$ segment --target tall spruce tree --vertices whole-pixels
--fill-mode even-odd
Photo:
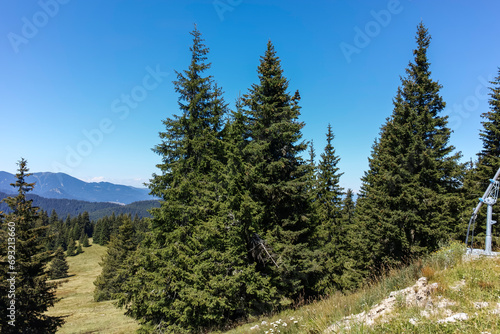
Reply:
[[[283,297],[291,299],[298,297],[302,293],[309,294],[311,276],[316,268],[309,244],[314,231],[310,217],[310,204],[307,191],[308,181],[308,166],[299,155],[307,149],[307,144],[301,140],[303,123],[298,121],[300,110],[299,102],[300,98],[298,91],[292,96],[288,91],[289,81],[284,77],[280,59],[276,54],[273,44],[269,41],[264,55],[261,59],[258,69],[259,82],[253,85],[241,101],[248,121],[249,141],[244,150],[248,165],[247,184],[251,198],[256,204],[253,218],[249,229],[253,231],[251,242],[253,250],[259,249],[254,260],[258,270],[272,278],[272,283]]]
[[[54,255],[54,257],[50,264],[50,266],[48,272],[50,279],[58,279],[62,278],[67,277],[69,266],[66,260],[66,255],[65,257],[64,251],[62,247],[59,247],[56,251]]]
[[[229,301],[235,293],[227,281],[233,274],[225,249],[225,227],[218,215],[224,200],[224,189],[222,185],[224,166],[223,119],[227,108],[220,88],[215,85],[211,76],[204,75],[211,65],[206,62],[209,50],[203,43],[200,32],[196,28],[192,33],[191,62],[187,70],[177,74],[177,79],[174,83],[176,91],[179,95],[179,106],[181,113],[164,121],[167,130],[159,134],[162,142],[153,149],[163,158],[158,167],[162,174],[154,174],[149,186],[152,194],[162,198],[161,208],[152,209],[152,233],[144,241],[129,269],[134,273],[125,286],[125,292],[120,297],[120,305],[127,305],[129,314],[141,319],[144,329],[156,328],[173,332],[191,332],[203,327],[217,326],[234,316],[234,305]]]
[[[313,206],[317,197],[317,184],[318,180],[317,177],[318,167],[315,162],[316,154],[313,141],[309,142],[309,143],[309,148],[308,152],[309,154],[309,158],[307,162],[309,171],[308,170],[309,176],[309,184],[307,188],[307,192],[308,192],[310,197],[309,201]],[[311,218],[314,219],[316,218]]]
[[[10,185],[17,189],[17,196],[4,199],[13,212],[2,219],[2,235],[0,239],[2,245],[1,249],[3,262],[9,264],[1,266],[0,299],[0,313],[1,317],[0,328],[0,333],[54,333],[63,322],[62,318],[48,316],[44,313],[57,301],[55,294],[56,284],[47,282],[48,276],[45,268],[51,257],[51,252],[45,250],[45,231],[47,227],[37,223],[38,215],[38,208],[32,206],[32,200],[27,200],[26,194],[34,188],[34,183],[27,183],[26,179],[30,176],[26,160],[21,159],[18,164],[19,168],[16,177],[16,182]]]
[[[69,238],[67,244],[67,256],[73,256],[77,255],[77,248],[75,240],[73,238]]]
[[[342,262],[343,264],[342,244],[345,239],[344,232],[344,228],[341,213],[341,207],[343,191],[339,184],[342,173],[339,172],[338,162],[341,160],[335,153],[335,149],[332,142],[334,138],[331,125],[329,124],[326,136],[327,144],[321,157],[318,167],[316,197],[314,204],[317,211],[319,221],[317,235],[317,239],[319,242],[318,256],[322,261],[322,268],[321,277],[317,285],[318,291],[322,293],[340,289],[340,278],[342,274]]]
[[[491,83],[489,104],[491,109],[481,115],[483,128],[480,132],[480,137],[482,141],[482,150],[478,154],[478,160],[468,169],[464,184],[464,194],[467,199],[467,204],[464,210],[464,217],[469,218],[478,200],[484,193],[489,184],[489,180],[493,177],[500,166],[500,67],[497,76]],[[484,221],[486,220],[485,209],[478,213],[476,220],[476,227],[474,233],[477,237],[473,238],[481,244],[484,240],[483,234],[485,231],[485,226]],[[463,223],[461,227],[457,232],[457,237],[464,238],[467,226]],[[469,222],[465,218],[463,222]]]
[[[367,275],[367,268],[363,266],[367,262],[366,242],[359,233],[356,224],[355,216],[356,202],[354,199],[354,193],[352,189],[347,189],[341,204],[341,239],[338,248],[337,262],[341,264],[334,281],[334,287],[344,291],[357,289],[362,284],[364,279]]]
[[[122,216],[123,222],[119,229],[119,233],[115,236],[111,236],[111,241],[108,246],[107,253],[100,264],[103,270],[94,283],[95,287],[94,296],[94,301],[99,301],[115,299],[118,293],[122,291],[122,286],[130,274],[126,266],[127,259],[135,250],[138,245],[134,243],[135,235],[135,231],[130,216]]]
[[[416,38],[417,47],[414,51],[414,61],[409,64],[394,101],[394,111],[382,128],[379,140],[375,143],[369,162],[369,169],[362,179],[361,193],[356,210],[359,232],[367,242],[367,251],[370,259],[365,265],[379,268],[383,265],[394,265],[436,249],[440,240],[447,239],[457,222],[458,208],[461,201],[457,191],[460,185],[463,169],[458,163],[459,153],[452,154],[454,147],[448,144],[451,130],[447,127],[447,118],[439,115],[445,105],[439,93],[441,85],[431,79],[427,51],[431,38],[421,22],[418,26]]]
[[[489,98],[490,111],[484,113],[480,116],[485,120],[482,122],[483,128],[480,134],[481,139],[483,143],[483,150],[478,154],[479,158],[479,165],[488,167],[489,171],[485,172],[489,175],[494,175],[500,165],[500,67],[498,70],[498,76],[491,82],[492,86],[490,89],[490,100]]]

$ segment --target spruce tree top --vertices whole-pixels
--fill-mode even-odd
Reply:
[[[153,194],[167,200],[171,199],[168,189],[171,189],[174,184],[178,186],[180,180],[184,180],[187,174],[192,173],[199,175],[206,175],[215,169],[220,170],[221,150],[221,131],[223,123],[223,117],[226,111],[227,107],[223,100],[221,91],[213,81],[212,77],[203,73],[210,68],[210,63],[206,62],[209,50],[203,43],[200,33],[196,27],[191,33],[193,37],[193,44],[190,48],[191,54],[191,60],[188,69],[182,72],[176,72],[177,79],[174,83],[176,91],[179,95],[178,102],[180,113],[163,121],[166,127],[166,131],[160,133],[161,143],[152,150],[162,156],[162,164],[157,165],[163,173],[162,175],[154,175],[149,186]]]
[[[500,165],[500,67],[498,70],[498,76],[490,83],[494,86],[490,88],[490,98],[489,103],[490,107],[490,111],[484,113],[480,116],[485,119],[482,123],[484,129],[481,131],[480,136],[483,142],[483,149],[478,155],[481,164],[498,168]]]
[[[28,192],[33,190],[35,183],[27,183],[26,179],[33,174],[30,174],[27,165],[27,161],[23,157],[18,163],[19,168],[16,174],[16,182],[9,184],[16,188],[18,193],[17,197],[8,197],[3,200],[9,205],[9,207],[13,210],[13,214],[21,219],[29,218],[31,219],[26,219],[30,222],[39,215],[37,213],[38,208],[32,206],[32,200],[27,200],[26,195]]]
[[[305,125],[297,120],[300,115],[300,95],[297,90],[293,96],[287,92],[289,82],[283,74],[280,60],[271,41],[268,41],[266,52],[261,58],[258,68],[259,84],[253,84],[248,93],[243,98],[243,103],[248,109],[247,113],[251,129],[251,136],[255,143],[259,142],[266,143],[264,149],[268,154],[263,158],[268,162],[275,162],[284,158],[294,164],[301,159],[298,154],[307,149],[307,143],[298,141],[302,138],[301,129]]]

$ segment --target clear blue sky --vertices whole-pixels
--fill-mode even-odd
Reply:
[[[0,113],[0,170],[15,172],[17,160],[27,158],[31,172],[61,171],[87,181],[101,180],[138,186],[150,178],[160,160],[150,149],[160,142],[158,132],[163,130],[162,120],[178,112],[177,95],[173,89],[174,71],[186,70],[190,59],[191,31],[195,22],[210,49],[211,73],[226,93],[225,98],[233,107],[235,98],[257,81],[256,70],[269,38],[273,41],[292,91],[300,90],[304,139],[313,140],[318,154],[324,149],[327,124],[331,122],[335,135],[334,146],[341,159],[339,166],[342,172],[341,186],[359,190],[361,177],[368,166],[368,157],[382,125],[393,110],[392,100],[414,49],[417,24],[422,20],[432,36],[429,56],[433,78],[443,85],[441,93],[447,103],[446,113],[450,115],[449,125],[453,131],[451,142],[463,155],[463,161],[473,159],[482,146],[479,138],[480,114],[488,110],[487,81],[497,74],[500,63],[500,3],[495,0],[477,2],[449,0],[444,1],[396,0],[385,1],[223,0],[192,1],[86,0],[43,0],[39,1],[1,1],[0,6]]]

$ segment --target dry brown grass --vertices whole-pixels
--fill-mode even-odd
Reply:
[[[430,266],[426,265],[421,270],[422,276],[427,278],[429,280],[433,278],[435,274],[435,270]]]

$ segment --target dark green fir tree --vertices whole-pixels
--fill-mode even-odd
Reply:
[[[162,162],[157,166],[162,173],[153,175],[149,186],[151,193],[162,199],[161,207],[151,210],[151,235],[145,239],[134,256],[131,279],[126,282],[124,293],[120,295],[120,304],[128,306],[128,314],[140,319],[145,331],[154,328],[180,333],[197,331],[201,328],[217,326],[234,317],[237,311],[229,300],[234,291],[227,286],[226,279],[237,273],[227,262],[223,241],[225,230],[223,223],[218,216],[224,200],[223,174],[225,163],[224,144],[222,139],[224,118],[227,107],[222,98],[222,92],[205,72],[211,67],[206,61],[209,50],[204,44],[199,31],[195,28],[192,33],[191,61],[187,71],[177,72],[177,79],[174,83],[179,99],[180,114],[163,121],[166,130],[160,133],[161,143],[153,149],[161,156]]]
[[[83,250],[81,242],[80,244],[79,242],[76,248],[75,255],[77,255],[83,253]]]
[[[86,233],[83,235],[82,246],[85,247],[90,247],[89,239]]]
[[[482,125],[483,127],[480,132],[480,136],[482,143],[482,150],[478,154],[478,160],[468,169],[464,183],[464,194],[467,199],[467,204],[464,210],[464,223],[458,231],[457,238],[464,238],[467,228],[466,224],[478,202],[478,198],[482,197],[490,182],[489,180],[493,178],[495,174],[500,167],[500,67],[497,76],[491,83],[489,104],[491,109],[480,116],[483,118]],[[475,236],[473,240],[480,243],[476,247],[483,247],[482,242],[484,242],[485,225],[486,218],[485,209],[482,209],[477,216],[474,232]]]
[[[426,28],[420,22],[416,36],[417,48],[413,51],[414,59],[408,66],[393,103],[394,107],[393,113],[382,127],[379,140],[375,143],[369,162],[369,170],[365,173],[356,211],[357,226],[361,237],[365,240],[365,251],[370,260],[364,265],[376,268],[396,265],[436,249],[440,241],[447,240],[457,225],[462,200],[458,192],[463,176],[463,167],[458,163],[459,153],[453,153],[454,147],[448,144],[451,130],[447,127],[447,117],[439,115],[446,105],[439,93],[441,85],[432,79],[427,53],[431,38]]]
[[[95,301],[111,300],[116,298],[116,294],[122,291],[122,287],[130,273],[126,266],[127,259],[135,250],[138,245],[134,243],[135,235],[135,229],[129,216],[124,216],[122,224],[119,229],[119,233],[111,238],[111,241],[108,246],[107,253],[100,264],[103,270],[94,283],[95,287],[94,296]]]
[[[343,268],[340,269],[341,275],[338,281],[336,281],[338,288],[344,291],[349,290],[354,290],[360,286],[368,275],[367,268],[362,265],[368,262],[369,256],[366,248],[366,244],[356,226],[355,214],[356,206],[355,195],[352,189],[347,189],[341,205],[341,213],[342,235],[339,252],[339,262]]]
[[[70,238],[67,244],[67,251],[66,255],[69,256],[73,256],[77,255],[77,248],[75,240],[72,238]]]
[[[242,104],[248,124],[249,141],[244,150],[244,154],[247,160],[247,182],[249,193],[255,205],[254,215],[249,230],[253,231],[251,244],[253,249],[258,251],[253,259],[259,271],[272,278],[272,283],[282,297],[284,302],[293,300],[299,296],[311,294],[309,281],[314,274],[316,266],[311,249],[310,244],[314,229],[310,215],[311,209],[307,190],[310,183],[309,165],[300,156],[307,148],[307,144],[302,139],[301,129],[305,125],[297,119],[300,115],[299,96],[298,90],[293,96],[288,91],[289,82],[283,74],[280,61],[272,44],[269,40],[265,54],[261,58],[258,68],[258,83],[252,85],[248,93],[243,97]]]
[[[8,197],[4,200],[8,205],[12,212],[2,219],[1,248],[1,254],[2,262],[9,265],[2,265],[0,269],[0,333],[55,333],[57,328],[61,326],[64,321],[59,317],[46,316],[45,312],[58,300],[55,295],[56,284],[47,282],[48,276],[45,268],[51,257],[51,252],[45,250],[45,232],[48,228],[38,221],[38,208],[32,206],[32,200],[26,199],[26,194],[34,188],[34,183],[28,183],[27,179],[30,175],[26,160],[22,159],[18,162],[19,167],[15,183],[11,184],[17,191],[17,195],[13,197]]]
[[[59,247],[56,251],[52,260],[50,264],[49,270],[48,272],[50,279],[58,279],[62,278],[67,277],[69,268],[64,251],[62,247]]]
[[[339,171],[338,163],[341,159],[336,155],[333,143],[334,136],[330,123],[326,135],[327,144],[323,152],[318,166],[316,194],[316,198],[314,204],[318,217],[319,221],[317,233],[317,240],[319,241],[318,256],[322,261],[322,270],[321,277],[316,287],[320,293],[325,293],[340,289],[340,278],[342,274],[343,264],[342,244],[345,240],[341,209],[343,190],[340,186],[340,178],[342,174]]]

